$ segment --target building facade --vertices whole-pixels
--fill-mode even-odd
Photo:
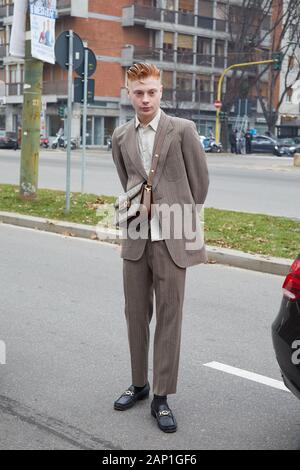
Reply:
[[[132,118],[133,111],[128,100],[126,89],[126,68],[136,61],[149,61],[154,63],[163,71],[162,78],[164,87],[162,108],[171,114],[194,120],[200,134],[207,134],[215,125],[215,112],[214,101],[216,97],[218,79],[226,66],[230,65],[230,38],[228,26],[228,7],[231,2],[219,0],[114,0],[110,2],[106,0],[57,0],[58,8],[58,18],[56,26],[56,34],[69,29],[74,30],[83,40],[85,45],[95,51],[98,66],[95,75],[95,102],[88,107],[88,145],[105,145],[106,139],[117,125],[123,123]],[[4,128],[8,131],[16,130],[21,124],[21,118],[23,95],[24,65],[23,61],[8,56],[8,46],[13,16],[13,1],[0,0],[0,92],[4,89],[5,93],[0,100],[0,128]],[[63,124],[63,120],[58,116],[58,108],[67,104],[67,73],[57,65],[44,64],[44,71],[42,122],[42,132],[52,138]],[[73,126],[72,135],[78,137],[81,131],[81,105],[74,105]]]

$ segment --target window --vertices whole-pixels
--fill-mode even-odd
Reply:
[[[286,102],[291,103],[292,101],[293,92],[292,88],[288,88],[286,94]]]
[[[213,2],[209,0],[198,0],[198,15],[206,17],[213,17]]]
[[[175,11],[175,0],[164,0],[162,8],[164,8],[168,10]]]
[[[210,76],[204,75],[198,75],[196,78],[196,100],[205,103],[211,103],[211,80]]]
[[[173,61],[174,59],[174,45],[173,47],[174,41],[174,33],[166,32],[164,32],[163,41],[163,60],[168,61]]]
[[[173,72],[167,71],[163,71],[162,76],[162,82],[164,89],[172,89],[173,87]]]
[[[290,70],[294,68],[295,62],[295,57],[296,56],[292,55],[288,57],[288,69]]]
[[[193,13],[194,11],[194,0],[179,0],[179,11],[185,12],[189,12]]]
[[[163,71],[162,76],[163,94],[162,99],[164,100],[168,100],[172,101],[173,97],[173,72],[167,71]]]
[[[192,92],[192,74],[182,73],[177,72],[176,89],[176,96],[177,102],[184,101],[192,101],[192,97],[193,93]]]
[[[192,64],[193,62],[193,36],[180,34],[178,36],[177,51],[178,53],[177,58],[179,63],[185,63]]]
[[[207,38],[199,37],[197,39],[197,64],[200,65],[207,66],[211,66],[211,58],[212,44],[212,40]]]

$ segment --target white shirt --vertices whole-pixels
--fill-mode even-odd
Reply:
[[[160,108],[158,112],[150,123],[144,126],[139,120],[137,116],[135,118],[135,127],[137,131],[137,142],[143,165],[147,175],[149,175],[151,167],[154,143],[157,130],[161,114]],[[160,226],[158,217],[155,212],[151,219],[150,225],[151,241],[163,240]]]

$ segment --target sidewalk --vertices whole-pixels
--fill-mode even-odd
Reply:
[[[67,236],[72,236],[116,244],[120,245],[120,240],[118,237],[118,231],[101,227],[54,220],[17,214],[18,213],[0,212],[0,223],[18,226],[27,228],[55,233]],[[215,263],[272,274],[285,276],[288,272],[293,260],[245,253],[240,251],[210,246],[206,246],[210,263]]]

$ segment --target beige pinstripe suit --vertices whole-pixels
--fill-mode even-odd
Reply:
[[[176,392],[180,349],[181,328],[186,272],[187,267],[207,261],[205,246],[189,249],[199,227],[199,220],[195,204],[203,204],[207,195],[209,181],[205,154],[200,144],[196,128],[193,122],[183,119],[171,117],[162,112],[155,138],[154,149],[158,140],[162,137],[159,132],[163,125],[167,130],[164,136],[157,169],[153,183],[153,203],[171,205],[176,204],[181,208],[189,207],[193,231],[183,231],[181,238],[175,236],[176,222],[173,218],[167,219],[162,216],[161,222],[168,225],[170,235],[163,240],[151,242],[151,238],[128,239],[122,240],[123,275],[126,317],[131,358],[132,382],[135,386],[144,386],[148,378],[149,326],[153,311],[153,291],[156,299],[156,325],[154,343],[153,372],[153,392],[158,395],[167,395]],[[113,157],[124,192],[147,178],[137,144],[137,132],[134,120],[116,129],[113,135]]]

